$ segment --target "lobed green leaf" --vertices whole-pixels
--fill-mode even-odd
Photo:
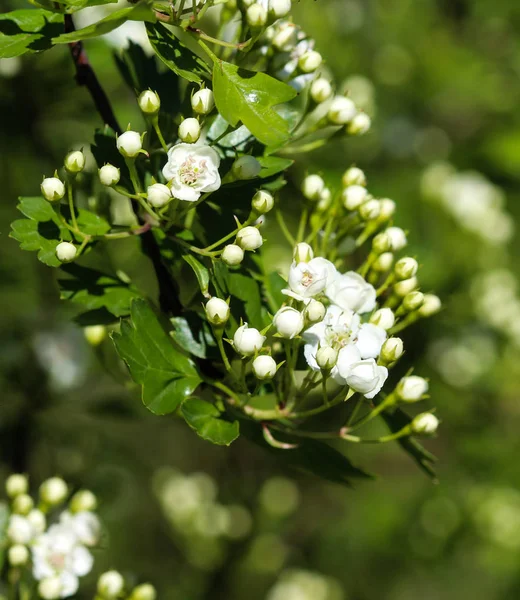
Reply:
[[[52,47],[52,38],[59,34],[63,29],[63,15],[50,12],[43,9],[23,9],[0,14],[0,59],[16,57],[28,52],[32,53],[46,50]]]
[[[183,403],[181,407],[182,414],[188,425],[202,438],[215,444],[229,446],[239,435],[239,425],[238,421],[230,422],[222,419],[220,411],[211,403],[195,398],[190,398]]]

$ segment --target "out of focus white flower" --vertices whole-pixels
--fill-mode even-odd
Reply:
[[[348,345],[340,350],[336,367],[337,371],[335,378],[339,383],[347,384],[352,389],[362,394],[368,399],[374,398],[382,388],[388,376],[388,371],[385,367],[379,366],[373,358],[367,359],[361,359],[361,355],[359,349],[354,345]]]
[[[436,432],[439,424],[439,421],[435,415],[431,413],[421,413],[414,418],[411,423],[411,426],[413,433],[418,434],[431,435]]]
[[[21,494],[26,494],[28,490],[28,479],[26,475],[22,474],[12,474],[7,478],[5,487],[7,494],[11,499]]]
[[[54,506],[63,502],[67,496],[68,492],[68,486],[62,478],[56,477],[52,477],[43,482],[40,487],[40,499],[46,504],[50,506]]]
[[[302,185],[302,192],[305,197],[310,200],[319,200],[322,193],[325,188],[325,184],[323,180],[319,175],[315,174],[311,174],[304,178]]]
[[[400,399],[405,402],[415,402],[421,400],[428,390],[428,383],[424,378],[416,376],[408,376],[401,379],[396,389],[397,394]]]
[[[344,125],[350,122],[357,114],[357,109],[354,103],[351,99],[344,96],[336,96],[333,100],[329,108],[328,117],[331,122],[336,125]]]
[[[158,113],[160,109],[160,99],[157,93],[151,90],[144,90],[138,98],[138,103],[140,108],[142,112],[148,115],[154,115]]]
[[[310,94],[313,100],[318,104],[324,102],[330,98],[333,92],[332,86],[328,80],[322,77],[320,77],[313,82],[310,89]]]
[[[25,545],[31,542],[35,534],[34,529],[27,517],[14,514],[9,517],[7,529],[7,536],[10,541],[16,544],[20,544]]]
[[[101,526],[97,515],[89,511],[83,511],[75,513],[65,511],[60,514],[60,524],[69,530],[73,532],[76,538],[79,543],[88,546],[95,546],[99,541]]]
[[[347,210],[356,210],[367,199],[368,193],[365,187],[361,185],[354,184],[347,187],[342,191],[342,198],[343,204]]]
[[[338,275],[330,281],[327,281],[326,294],[329,299],[335,304],[344,310],[349,309],[357,313],[364,313],[372,311],[375,307],[376,301],[376,290],[371,284],[367,283],[363,277],[355,272],[351,271],[342,275]]]
[[[124,580],[122,575],[118,571],[112,570],[104,573],[98,578],[97,589],[101,597],[107,600],[111,600],[119,596],[122,592],[124,588]]]

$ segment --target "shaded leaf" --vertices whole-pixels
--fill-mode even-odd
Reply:
[[[202,329],[199,333],[199,341],[196,341],[189,323],[184,317],[175,317],[170,320],[174,328],[174,332],[171,335],[175,342],[182,348],[191,354],[200,358],[206,358],[206,341]]]
[[[182,414],[187,423],[200,437],[217,445],[230,445],[239,435],[239,421],[229,422],[220,418],[221,413],[213,404],[196,398],[190,398],[183,403],[181,407]]]
[[[5,502],[1,502],[0,505],[0,569],[2,569],[4,565],[5,559],[5,553],[9,544],[7,538],[7,529],[9,518],[9,507]]]
[[[111,227],[107,220],[102,217],[84,209],[80,209],[77,216],[77,220],[79,228],[84,234],[95,236],[101,236],[110,231]]]
[[[257,161],[258,160],[262,166],[262,169],[259,175],[260,178],[265,179],[277,174],[286,170],[294,164],[294,160],[289,159],[280,157],[270,156],[266,156],[264,157],[258,157]]]
[[[207,298],[211,297],[210,296],[208,291],[209,287],[209,270],[190,254],[186,254],[182,256],[185,261],[193,270],[197,278],[200,287],[201,293]]]
[[[52,47],[52,38],[60,33],[63,29],[63,15],[54,13],[41,9],[23,9],[0,14],[0,58],[9,58],[18,56],[27,52],[39,52]]]

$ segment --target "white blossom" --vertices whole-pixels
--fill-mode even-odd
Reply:
[[[277,365],[275,361],[271,356],[265,355],[258,355],[254,360],[252,364],[252,369],[256,377],[261,380],[266,380],[271,379],[275,376],[277,369]]]
[[[390,329],[394,326],[395,322],[395,316],[392,309],[386,307],[378,310],[370,317],[370,322],[386,330]]]
[[[419,315],[423,317],[428,317],[433,315],[439,312],[442,306],[441,300],[437,296],[433,294],[425,294],[424,297],[423,303],[419,310]]]
[[[86,160],[83,152],[78,150],[69,153],[66,157],[64,161],[64,165],[67,171],[71,173],[76,173],[80,172],[84,169]]]
[[[196,118],[191,117],[183,120],[179,126],[178,131],[179,138],[184,142],[189,143],[195,143],[199,139],[201,131],[200,124]]]
[[[332,86],[328,80],[324,78],[320,77],[313,82],[310,89],[310,94],[313,100],[318,104],[323,102],[330,98],[333,92]]]
[[[142,112],[149,115],[154,115],[159,112],[161,103],[160,104],[160,99],[157,93],[151,90],[144,90],[138,98],[138,104]]]
[[[288,282],[290,289],[281,290],[283,293],[301,301],[305,301],[323,292],[327,284],[328,274],[327,269],[323,262],[325,259],[316,258],[312,259],[308,262],[292,263],[289,272]]]
[[[119,182],[120,178],[120,169],[110,164],[106,164],[100,168],[98,172],[101,183],[106,186],[111,186],[115,185]]]
[[[160,208],[166,205],[170,201],[172,197],[170,189],[165,185],[160,183],[156,183],[151,185],[147,189],[147,200],[153,207]]]
[[[67,485],[63,479],[59,477],[52,477],[43,482],[40,487],[40,497],[44,503],[50,506],[58,505],[64,501],[68,493],[68,489]]]
[[[7,538],[14,543],[23,545],[28,544],[31,542],[35,534],[34,529],[27,517],[15,514],[12,514],[9,518],[7,529]]]
[[[357,110],[353,101],[349,98],[342,96],[336,96],[332,102],[328,112],[328,118],[333,124],[340,125],[344,125],[351,121],[356,116]]]
[[[428,390],[428,381],[421,377],[412,375],[412,376],[403,377],[400,381],[396,389],[397,394],[400,399],[405,402],[414,402],[422,399]]]
[[[257,249],[262,245],[263,241],[262,237],[257,227],[250,226],[246,226],[238,231],[236,239],[237,244],[244,250],[253,251]]]
[[[76,257],[77,253],[77,250],[73,243],[67,242],[60,242],[56,247],[56,256],[58,260],[65,263],[73,261]]]
[[[362,135],[368,132],[371,126],[371,118],[367,114],[363,112],[359,112],[354,116],[352,120],[348,123],[347,128],[348,133],[352,135]]]
[[[206,304],[205,309],[208,320],[211,324],[215,325],[220,326],[226,323],[230,316],[230,310],[229,306],[226,301],[217,297],[212,297]]]
[[[345,188],[350,186],[357,185],[365,187],[367,183],[365,173],[360,169],[356,167],[351,167],[345,171],[342,177],[342,183]]]
[[[311,73],[317,70],[321,64],[323,59],[320,53],[314,50],[309,50],[299,58],[298,63],[299,68],[305,73]]]
[[[260,173],[262,167],[259,161],[255,157],[248,155],[244,155],[235,160],[232,166],[232,172],[237,180],[247,180],[256,178]]]
[[[378,366],[376,362],[373,358],[367,359],[362,359],[359,349],[354,345],[350,344],[339,351],[334,377],[338,383],[346,384],[352,389],[363,394],[365,397],[370,399],[376,396],[382,388],[388,376],[388,371],[386,367]]]
[[[141,136],[138,132],[132,131],[127,131],[120,135],[119,135],[116,142],[117,148],[122,155],[127,158],[135,158],[139,154],[142,149],[142,140]]]
[[[395,337],[393,337],[386,340],[381,349],[380,355],[383,361],[390,364],[394,362],[399,359],[402,355],[404,351],[404,345],[402,339]]]
[[[87,511],[72,513],[68,511],[63,511],[60,516],[60,524],[73,532],[79,543],[88,546],[94,546],[98,543],[100,535],[101,527],[98,517],[93,512]]]
[[[322,193],[325,188],[325,183],[321,176],[315,174],[311,174],[304,178],[302,185],[302,192],[305,197],[310,200],[319,200]]]
[[[41,186],[41,190],[42,194],[46,200],[51,201],[55,201],[61,199],[65,194],[65,185],[59,178],[55,177],[45,178],[42,182]]]
[[[274,199],[271,193],[266,190],[258,190],[255,194],[252,200],[252,207],[258,214],[262,215],[268,213],[273,208],[274,204]]]
[[[403,257],[396,262],[394,268],[394,272],[398,280],[408,279],[416,275],[419,266],[417,260],[411,257]]]
[[[358,313],[363,313],[372,311],[375,307],[376,303],[376,290],[372,285],[366,282],[362,276],[355,272],[351,271],[342,275],[338,275],[328,282],[325,293],[332,302],[344,310],[348,309]]]
[[[234,335],[233,342],[236,351],[245,356],[249,356],[254,354],[260,350],[266,338],[255,328],[250,328],[247,323],[245,323],[237,329]]]
[[[209,114],[212,110],[214,106],[214,96],[212,90],[207,88],[203,88],[194,93],[191,99],[192,108],[196,113],[204,115]]]
[[[12,474],[7,478],[5,486],[7,494],[11,499],[21,494],[27,493],[28,489],[28,479],[26,475],[20,474]]]
[[[361,185],[352,185],[344,189],[342,193],[342,198],[343,204],[347,210],[355,210],[360,207],[363,202],[367,199],[368,195],[366,188]]]
[[[431,413],[421,413],[414,418],[411,424],[411,428],[414,433],[419,434],[432,435],[438,429],[439,421],[435,415]]]
[[[107,600],[110,600],[117,597],[122,593],[124,586],[124,580],[121,574],[118,571],[112,570],[104,573],[98,578],[97,589],[101,597]]]
[[[11,565],[16,567],[25,565],[29,559],[29,551],[25,545],[17,544],[10,547],[8,551],[8,561]]]
[[[397,227],[388,227],[385,231],[390,238],[393,252],[397,252],[406,246],[407,242],[407,238],[405,232],[401,228]]]
[[[304,315],[299,311],[290,307],[283,307],[273,316],[273,324],[280,336],[288,339],[292,339],[300,333],[304,326]]]
[[[239,264],[243,261],[244,255],[244,250],[239,246],[235,244],[229,244],[224,247],[221,257],[224,263],[231,266],[235,266]]]

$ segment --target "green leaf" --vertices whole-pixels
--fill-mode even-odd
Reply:
[[[209,287],[209,272],[207,268],[191,255],[185,253],[182,257],[185,261],[193,270],[197,278],[200,287],[201,293],[207,298],[211,297],[210,296],[208,291]]]
[[[261,329],[267,324],[264,311],[262,305],[262,300],[259,286],[256,280],[251,276],[247,276],[240,273],[232,272],[223,265],[216,267],[215,272],[216,280],[219,287],[222,297],[231,296],[231,313],[236,319],[243,317],[250,325]],[[239,300],[243,307],[242,312],[236,304],[236,300]]]
[[[61,298],[81,305],[88,311],[103,309],[107,310],[116,317],[121,317],[129,314],[132,301],[141,296],[137,290],[117,277],[105,274],[96,270],[75,264],[62,265],[62,269],[69,277],[58,281],[60,286]]]
[[[199,342],[195,338],[192,329],[187,319],[183,317],[175,317],[170,319],[170,320],[175,330],[170,334],[174,340],[181,348],[199,358],[206,358],[206,337],[201,329],[199,332]]]
[[[262,169],[259,175],[260,178],[266,179],[286,170],[294,164],[294,160],[284,158],[280,157],[270,156],[266,156],[264,157],[258,157],[257,159],[260,163],[262,165]]]
[[[9,58],[18,56],[28,52],[37,52],[45,50],[52,46],[52,38],[60,33],[63,29],[63,15],[54,13],[41,9],[23,9],[11,12],[0,14],[0,58]]]
[[[67,13],[72,13],[87,7],[97,6],[110,4],[114,4],[118,2],[118,0],[52,0],[48,3],[61,4]]]
[[[135,300],[131,307],[131,319],[122,323],[120,333],[115,333],[112,337],[118,353],[127,365],[134,381],[142,385],[142,400],[146,407],[155,414],[161,415],[173,412],[197,388],[201,381],[194,364],[190,359],[175,349],[168,335],[162,327],[156,315],[145,300]]]
[[[229,422],[220,418],[221,413],[213,404],[196,398],[190,398],[183,403],[181,407],[181,412],[187,423],[200,437],[215,444],[229,446],[239,435],[239,421]]]
[[[203,83],[203,79],[209,79],[210,71],[205,61],[198,56],[176,38],[171,31],[161,24],[146,24],[149,40],[154,50],[163,63],[178,75],[188,81],[199,84]]]
[[[57,36],[52,39],[53,44],[69,43],[100,36],[110,32],[122,25],[129,20],[155,22],[156,18],[150,2],[146,1],[142,1],[134,6],[115,11],[99,21],[91,25],[73,32]]]
[[[9,236],[20,242],[20,247],[25,250],[38,252],[38,259],[45,264],[52,267],[58,267],[62,264],[55,255],[56,246],[62,241],[72,241],[71,233],[65,227],[51,204],[41,197],[29,197],[27,198],[20,198],[20,202],[17,208],[28,218],[14,221],[11,225],[12,230]]]
[[[213,88],[217,109],[224,119],[234,127],[240,120],[260,142],[268,146],[274,146],[282,144],[288,140],[290,136],[289,124],[274,110],[273,106],[292,100],[296,95],[296,91],[288,85],[273,78],[265,73],[248,71],[230,63],[218,60],[213,67]]]
[[[111,227],[106,219],[89,211],[81,209],[78,212],[77,220],[79,228],[84,234],[95,236],[101,236],[110,231]]]

